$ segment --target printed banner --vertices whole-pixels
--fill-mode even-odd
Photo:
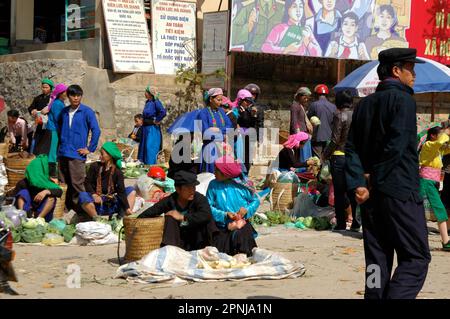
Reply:
[[[232,0],[230,50],[237,51],[257,52],[277,54],[335,58],[339,59],[376,60],[379,52],[385,49],[395,47],[409,47],[405,32],[410,28],[411,16],[411,0],[249,0]]]
[[[203,17],[203,39],[202,62],[202,73],[207,74],[212,73],[218,70],[226,70],[227,48],[227,36],[228,24],[228,14],[227,10],[222,12],[205,13]],[[226,79],[214,76],[207,76],[203,84],[203,88],[221,87],[225,87],[225,80]]]
[[[196,60],[196,4],[180,1],[158,0],[152,0],[152,28],[153,54],[155,65],[155,74],[175,74],[178,69],[182,67],[187,68],[195,66]]]
[[[102,0],[104,16],[108,37],[114,72],[121,73],[153,72],[153,68],[152,55],[149,38],[149,34],[145,17],[144,6],[142,0]]]
[[[434,60],[443,64],[450,65],[450,0],[431,0],[425,1],[422,0],[413,2],[412,13],[412,23],[411,27],[406,34],[411,47],[417,48],[419,56]]]

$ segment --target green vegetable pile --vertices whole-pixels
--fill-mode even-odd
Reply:
[[[331,223],[327,217],[313,217],[311,216],[294,218],[296,217],[290,217],[280,212],[270,211],[264,214],[269,218],[266,220],[262,218],[257,215],[253,216],[250,221],[254,224],[268,227],[270,226],[284,224],[287,228],[291,228],[306,229],[306,228],[318,230],[326,230],[331,228]]]

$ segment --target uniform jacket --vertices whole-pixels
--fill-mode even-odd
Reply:
[[[370,186],[375,190],[392,197],[404,201],[412,199],[418,202],[422,200],[419,194],[419,160],[417,148],[416,102],[413,98],[413,89],[394,79],[384,81],[379,84],[375,93],[361,100],[354,110],[352,121],[345,149],[346,163],[346,176],[348,189],[353,190],[367,185],[363,174],[370,174]]]

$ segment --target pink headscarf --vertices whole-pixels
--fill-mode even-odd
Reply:
[[[299,132],[295,134],[289,136],[288,140],[282,145],[285,147],[291,149],[300,144],[300,142],[305,141],[309,139],[309,135],[307,133],[303,132]]]
[[[227,105],[229,106],[227,107],[231,109],[235,107],[235,103],[231,101],[228,97],[223,96],[222,101],[222,106]]]
[[[239,107],[240,102],[245,99],[250,98],[248,99],[253,99],[253,96],[250,91],[249,91],[245,89],[242,89],[238,91],[237,97],[234,103],[236,108],[238,105]]]
[[[226,155],[216,160],[215,164],[217,168],[221,172],[228,178],[235,178],[239,177],[242,173],[242,167],[240,163],[235,160],[232,156],[228,155]]]
[[[51,102],[48,107],[49,111],[50,110],[53,103],[57,98],[59,94],[63,93],[67,90],[67,86],[65,84],[61,83],[58,83],[55,88],[52,92],[50,97],[51,101]]]

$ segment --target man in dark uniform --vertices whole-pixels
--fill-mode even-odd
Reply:
[[[188,251],[201,249],[212,244],[214,237],[218,233],[218,229],[215,225],[212,215],[209,203],[206,197],[195,191],[196,187],[199,183],[197,180],[197,175],[188,171],[176,171],[174,177],[176,192],[157,203],[140,214],[137,218],[142,218],[155,217],[165,213],[165,222],[161,247],[168,245],[176,246]]]
[[[429,250],[423,201],[419,194],[419,178],[417,144],[416,103],[412,96],[415,79],[414,64],[423,62],[416,59],[416,49],[402,48],[395,48],[382,51],[379,55],[380,64],[377,71],[381,81],[375,93],[361,100],[355,109],[345,149],[347,188],[355,192],[356,200],[361,206],[366,268],[365,299],[393,298],[416,298],[425,281],[431,256]],[[393,264],[394,250],[397,255],[398,265],[391,278]]]

